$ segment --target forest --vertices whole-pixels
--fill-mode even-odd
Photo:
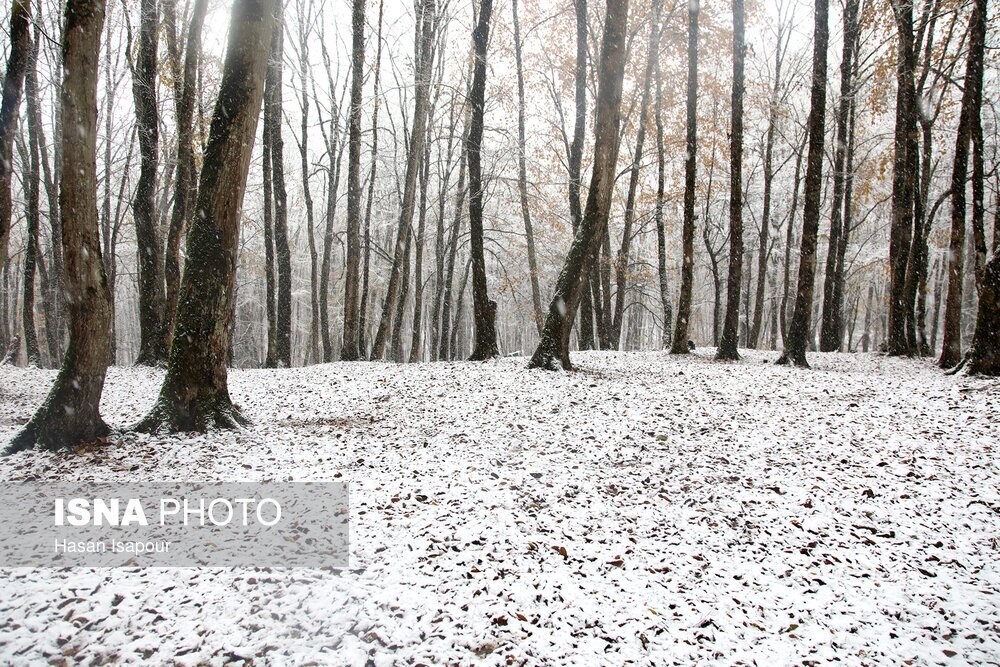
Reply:
[[[237,600],[224,591],[244,586],[239,567],[214,582],[204,567],[187,579],[151,568],[97,574],[106,590],[72,599],[70,612],[103,619],[79,638],[39,599],[85,576],[68,569],[20,575],[1,557],[0,654],[8,659],[270,664],[567,664],[754,661],[777,655],[793,663],[849,655],[865,663],[997,658],[996,559],[1000,328],[1000,10],[985,0],[2,0],[0,148],[0,468],[6,481],[349,481],[352,569],[303,583],[290,568]],[[107,600],[145,618],[135,587],[163,588],[170,632],[159,638],[154,617],[120,634]],[[318,586],[328,601],[294,621],[274,614],[259,637],[247,623],[261,605],[307,605]],[[214,631],[186,616],[184,592],[217,610],[236,604],[241,611]],[[814,574],[783,589],[779,552]],[[893,592],[878,609],[867,608],[871,580]],[[885,636],[838,634],[865,617]],[[25,620],[32,616],[53,618],[44,639]],[[825,606],[808,603],[816,588],[834,592]],[[899,573],[897,556],[924,564]],[[931,623],[916,602],[942,610]],[[743,595],[767,598],[756,611]]]

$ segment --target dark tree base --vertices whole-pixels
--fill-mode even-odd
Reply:
[[[483,322],[476,322],[476,345],[468,361],[484,361],[499,357],[499,350],[496,341],[497,337],[495,324],[497,308],[497,302],[489,300],[482,318]]]
[[[775,363],[778,365],[789,365],[797,367],[809,369],[811,367],[808,362],[804,353],[800,354],[785,352]]]
[[[2,454],[8,455],[38,447],[52,451],[96,441],[111,434],[111,430],[99,415],[79,415],[68,413],[70,407],[62,403],[48,402],[45,408],[37,413],[32,419],[11,441]]]
[[[231,430],[252,424],[231,401],[228,396],[217,396],[205,398],[197,398],[188,403],[177,400],[165,400],[162,395],[148,415],[132,428],[138,432],[152,434],[194,432],[206,432],[210,430]]]
[[[722,348],[720,348],[717,353],[715,359],[718,361],[740,361],[741,357],[737,350],[729,350]]]
[[[542,349],[540,346],[533,355],[528,365],[528,369],[539,369],[551,371],[565,370],[570,371],[574,370],[568,359],[561,359],[557,350]]]

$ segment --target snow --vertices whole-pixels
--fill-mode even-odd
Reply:
[[[851,664],[987,663],[1000,661],[1000,428],[1000,392],[995,381],[947,377],[927,362],[858,355],[810,355],[813,371],[773,366],[774,353],[743,352],[741,363],[716,363],[709,348],[687,359],[656,353],[576,353],[577,373],[528,371],[525,358],[479,363],[404,365],[341,363],[300,369],[231,371],[230,392],[255,424],[241,431],[178,437],[124,435],[111,447],[85,447],[73,455],[27,452],[0,461],[0,476],[9,480],[173,481],[348,480],[351,488],[352,569],[0,569],[0,660],[217,664],[252,658],[262,663],[375,664],[566,664],[819,663],[838,657]],[[151,406],[163,375],[155,370],[114,368],[106,385],[102,414],[115,427],[135,422]],[[7,440],[43,398],[54,372],[0,367],[0,440]]]

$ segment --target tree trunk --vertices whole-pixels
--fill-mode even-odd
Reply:
[[[133,69],[133,96],[136,113],[136,125],[140,150],[140,172],[132,202],[138,257],[138,290],[140,337],[139,352],[136,361],[138,365],[156,366],[164,362],[166,357],[163,328],[165,305],[164,283],[160,260],[162,252],[157,220],[155,197],[159,152],[159,118],[156,88],[158,62],[157,45],[158,12],[156,0],[140,0],[139,50]]]
[[[347,221],[343,341],[341,359],[348,361],[360,359],[358,323],[361,249],[360,245],[361,211],[361,113],[364,76],[364,58],[365,0],[352,0],[352,75],[351,98],[349,113]]]
[[[913,170],[916,145],[916,129],[917,103],[914,84],[913,4],[903,0],[892,0],[899,39],[897,49],[897,77],[898,83],[896,104],[892,198],[889,257],[890,277],[887,350],[890,355],[901,356],[913,353],[906,339],[906,318],[905,279],[914,224],[915,177]]]
[[[966,360],[965,369],[967,373],[994,376],[1000,375],[1000,255],[994,254],[993,258],[985,265],[982,272],[977,321],[974,337]]]
[[[667,274],[666,239],[664,219],[666,158],[664,140],[663,99],[662,72],[659,56],[655,64],[656,88],[656,107],[657,157],[657,195],[655,211],[655,221],[657,233],[657,255],[660,299],[663,312],[663,324],[661,345],[663,349],[669,349],[672,341],[672,305]]]
[[[483,215],[483,182],[481,152],[484,127],[486,71],[486,62],[492,11],[492,0],[480,0],[479,22],[473,33],[475,53],[475,65],[470,97],[471,111],[470,129],[467,141],[470,191],[469,196],[470,234],[470,245],[472,265],[473,302],[475,334],[475,342],[470,361],[482,361],[499,356],[496,331],[496,302],[489,298],[484,254]]]
[[[291,300],[291,254],[288,235],[287,193],[284,174],[282,122],[284,17],[282,1],[275,4],[275,19],[271,44],[271,57],[269,65],[268,80],[272,90],[270,123],[265,118],[265,130],[270,129],[271,146],[272,190],[274,198],[274,242],[277,271],[277,298],[275,360],[278,366],[287,368],[292,366],[291,347],[292,305]]]
[[[331,115],[331,130],[326,138],[327,146],[327,196],[324,234],[319,293],[321,338],[323,350],[323,360],[326,364],[334,360],[333,338],[330,331],[329,312],[329,285],[331,269],[333,261],[333,242],[339,187],[342,171],[343,145],[339,137],[340,131],[337,109],[335,106]]]
[[[541,333],[544,319],[540,294],[538,270],[533,229],[529,205],[526,160],[525,97],[525,88],[522,57],[522,41],[518,13],[518,0],[512,0],[513,27],[518,96],[518,139],[519,143],[518,162],[518,180],[521,210],[525,230],[534,319],[537,331]]]
[[[175,88],[181,88],[177,107],[177,173],[173,206],[167,236],[164,270],[166,286],[166,319],[163,327],[166,349],[171,345],[179,295],[181,275],[180,246],[191,217],[191,208],[196,196],[197,174],[194,150],[194,112],[197,70],[201,52],[201,35],[209,0],[195,0],[188,28],[184,57],[183,78],[175,83]],[[173,0],[167,5],[172,6]]]
[[[265,74],[275,20],[275,0],[237,0],[234,6],[226,58],[199,184],[196,214],[187,239],[187,263],[182,282],[175,338],[165,379],[155,406],[136,428],[145,432],[205,431],[212,427],[231,428],[248,422],[231,400],[228,389],[226,359],[230,338],[242,202],[261,105]]]
[[[306,226],[310,263],[310,331],[307,348],[307,363],[317,363],[320,359],[319,348],[320,340],[320,312],[318,296],[319,282],[318,256],[315,238],[314,207],[310,186],[310,165],[308,152],[309,108],[308,83],[310,79],[309,56],[309,44],[312,28],[308,23],[312,20],[303,2],[297,3],[297,19],[299,34],[299,68],[301,115],[299,148],[303,190],[303,197],[306,215]]]
[[[653,86],[653,73],[659,56],[660,18],[663,0],[654,0],[653,4],[642,95],[634,158],[630,173],[630,178],[625,210],[621,245],[618,252],[615,264],[615,275],[616,289],[613,318],[611,322],[610,341],[610,348],[616,351],[620,347],[626,298],[627,274],[637,191],[642,162],[650,102]]]
[[[13,0],[11,8],[10,38],[11,46],[2,91],[2,104],[0,104],[0,267],[6,265],[12,217],[12,205],[11,184],[13,169],[13,147],[18,125],[18,119],[25,76],[31,49],[30,25],[31,15],[30,0]]]
[[[581,197],[582,181],[582,159],[585,146],[587,110],[586,97],[588,54],[588,0],[573,0],[576,20],[576,53],[574,86],[575,98],[574,131],[568,157],[569,185],[569,205],[573,232],[575,237],[582,219]],[[584,278],[584,284],[580,307],[580,325],[578,345],[581,350],[594,349],[594,328],[591,280],[592,276],[588,273]]]
[[[856,44],[858,0],[849,0],[846,5],[844,18],[843,53],[840,71],[840,97],[836,120],[832,215],[825,273],[820,339],[820,350],[824,352],[838,351],[842,343],[842,336],[840,311],[842,304],[835,297],[837,281],[838,256],[842,236],[845,234],[843,210],[845,205],[846,161],[849,139],[849,122],[854,93],[854,88],[852,79],[854,50]]]
[[[33,129],[33,123],[28,123],[29,133],[28,147],[22,153],[27,168],[24,179],[25,187],[26,246],[23,266],[22,297],[22,327],[24,336],[27,366],[40,366],[41,362],[34,317],[35,303],[35,276],[39,258],[39,221],[40,217],[39,204],[40,195],[38,138]],[[30,79],[27,83],[27,89],[32,87]],[[33,93],[29,89],[28,96]]]
[[[753,312],[747,347],[756,350],[761,334],[765,294],[765,281],[767,277],[767,265],[770,248],[771,215],[774,174],[773,161],[774,143],[776,131],[779,93],[781,86],[781,75],[785,51],[787,42],[783,42],[785,31],[785,24],[779,22],[777,40],[775,47],[775,70],[768,107],[768,123],[765,141],[763,206],[762,210],[758,252],[758,273]]]
[[[629,0],[608,2],[600,60],[595,135],[595,156],[586,209],[556,284],[539,345],[528,367],[535,368],[555,369],[558,362],[568,371],[572,368],[569,357],[569,338],[584,284],[584,277],[589,274],[606,230],[614,184],[619,145],[622,87],[626,55],[625,43]]]
[[[968,57],[956,143],[951,185],[951,234],[949,250],[948,287],[945,305],[942,351],[938,361],[939,366],[946,369],[954,367],[962,360],[961,341],[961,319],[965,257],[966,211],[966,186],[970,141],[981,112],[986,23],[986,0],[976,0],[970,21],[970,36]]]
[[[722,335],[716,358],[720,360],[738,360],[739,315],[740,295],[743,267],[743,204],[742,181],[744,71],[746,48],[744,38],[744,0],[733,0],[734,27],[733,34],[733,76],[731,114],[730,147],[729,266],[727,288],[727,304]]]
[[[817,0],[815,7],[813,66],[809,123],[809,143],[804,190],[804,211],[797,293],[784,353],[777,363],[788,363],[808,368],[806,354],[811,330],[810,323],[812,313],[819,217],[822,194],[822,175],[825,134],[827,55],[829,36],[827,0]]]
[[[417,183],[422,164],[423,148],[426,136],[429,101],[429,86],[436,32],[437,12],[435,0],[423,0],[418,32],[419,56],[419,66],[416,70],[416,91],[412,129],[409,142],[403,194],[391,269],[382,316],[373,345],[371,360],[382,360],[385,356],[386,346],[389,341],[390,328],[399,295],[404,251],[409,228],[412,222],[416,206]]]
[[[688,6],[688,63],[687,88],[685,179],[684,204],[682,235],[682,261],[681,280],[675,330],[671,350],[671,354],[689,354],[689,327],[691,311],[694,263],[695,209],[697,158],[697,122],[699,2],[690,2]]]
[[[267,318],[266,350],[264,364],[267,369],[277,367],[277,318],[274,239],[274,205],[272,167],[272,133],[270,127],[273,114],[273,86],[270,81],[272,69],[269,62],[267,69],[263,100],[264,114],[262,133],[263,216],[265,255],[265,310]]]
[[[60,208],[63,213],[62,228],[66,268],[65,283],[70,334],[69,346],[59,373],[45,401],[29,422],[14,438],[7,449],[9,453],[29,448],[37,444],[50,449],[92,441],[108,434],[109,430],[98,411],[109,358],[110,298],[100,251],[97,209],[96,160],[97,113],[96,97],[98,64],[105,3],[100,0],[68,0],[65,9],[63,52],[64,76],[61,92],[61,105],[63,114]]]

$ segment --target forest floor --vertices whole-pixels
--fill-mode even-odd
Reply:
[[[708,349],[686,359],[658,353],[578,354],[575,374],[527,371],[525,360],[407,365],[343,363],[288,370],[231,371],[230,392],[255,425],[239,432],[171,437],[123,435],[112,445],[69,454],[23,453],[0,461],[0,479],[127,481],[350,481],[352,570],[172,569],[0,569],[0,661],[208,663],[256,659],[257,664],[585,664],[802,663],[841,658],[852,664],[998,663],[1000,659],[1000,386],[994,381],[945,376],[927,361],[893,360],[871,355],[810,355],[813,371],[767,365],[775,353],[747,353],[740,364],[715,363]],[[116,427],[135,422],[154,401],[162,375],[159,371],[115,367],[106,385],[102,414]],[[0,442],[9,438],[43,398],[54,372],[1,367],[0,372]]]

